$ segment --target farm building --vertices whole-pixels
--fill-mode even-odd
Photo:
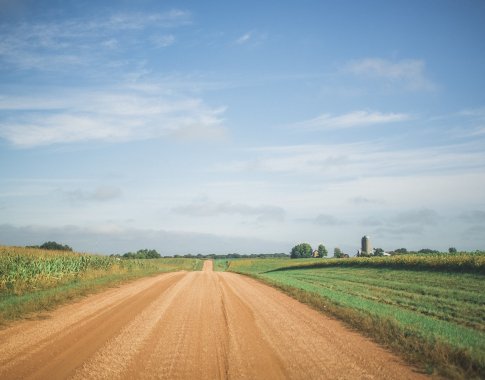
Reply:
[[[373,252],[371,243],[370,238],[369,236],[363,236],[361,240],[361,253],[365,255],[371,255]]]

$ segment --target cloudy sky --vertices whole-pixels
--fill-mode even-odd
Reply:
[[[363,234],[370,235],[374,246],[385,248],[485,249],[485,3],[481,1],[255,1],[233,2],[205,1],[48,1],[0,0],[0,244],[31,245],[53,239],[81,251],[115,253],[153,247],[163,254],[288,252],[296,242],[324,243],[331,252],[336,245],[353,255]]]

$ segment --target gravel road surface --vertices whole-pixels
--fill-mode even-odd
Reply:
[[[87,297],[35,319],[18,322],[0,331],[0,379],[243,379],[417,379],[425,377],[393,355],[369,340],[346,328],[340,323],[317,312],[274,289],[249,278],[237,274],[213,272],[211,262],[206,260],[203,271],[170,273],[143,279]]]

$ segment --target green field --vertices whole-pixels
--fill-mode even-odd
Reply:
[[[219,270],[228,270],[253,276],[273,285],[320,310],[332,314],[402,354],[411,361],[419,364],[431,372],[435,370],[448,377],[463,378],[485,378],[485,255],[436,255],[432,256],[406,256],[387,258],[327,259],[323,260],[313,259],[291,260],[272,259],[254,260],[218,260],[215,267]]]
[[[106,287],[116,285],[137,278],[152,275],[159,273],[183,270],[200,270],[203,262],[199,259],[171,258],[135,260],[122,260],[111,257],[60,251],[54,251],[38,249],[0,246],[0,324],[23,317],[29,313],[47,310],[59,304],[76,297],[94,292]]]

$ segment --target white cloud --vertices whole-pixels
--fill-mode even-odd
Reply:
[[[401,122],[411,119],[410,115],[399,113],[387,113],[363,111],[356,111],[337,116],[333,116],[329,114],[324,114],[312,119],[293,124],[297,128],[316,130],[324,130],[341,129],[361,127],[383,124]]]
[[[236,44],[244,44],[250,41],[253,33],[249,32],[247,33],[246,33],[241,36],[236,40]]]
[[[399,84],[410,90],[421,91],[428,91],[436,89],[436,85],[426,77],[425,68],[425,64],[424,60],[412,59],[396,61],[391,61],[379,58],[365,58],[358,60],[352,61],[346,65],[345,70],[354,74],[360,77],[377,78],[386,80],[391,83]]]
[[[42,145],[91,141],[95,140],[117,142],[172,136],[183,139],[203,138],[208,139],[220,139],[225,137],[222,115],[226,109],[209,107],[200,99],[188,97],[161,94],[148,89],[133,89],[128,86],[120,86],[104,90],[53,91],[42,97],[24,95],[0,98],[0,109],[15,114],[0,120],[0,136],[16,146],[27,148]]]

